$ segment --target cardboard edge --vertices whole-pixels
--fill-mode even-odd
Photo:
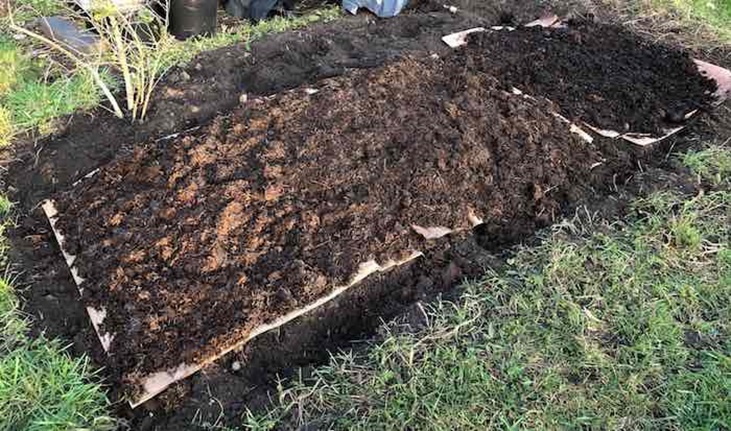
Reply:
[[[560,19],[556,14],[552,14],[540,18],[530,22],[524,25],[526,27],[533,27],[537,26],[546,27],[550,27],[560,23]]]
[[[474,33],[487,31],[486,27],[477,27],[446,35],[442,37],[442,41],[446,44],[451,48],[456,48],[467,44],[467,36]]]
[[[611,139],[615,139],[620,138],[633,144],[643,147],[657,143],[677,133],[685,128],[687,126],[682,126],[671,129],[667,129],[663,135],[659,136],[654,136],[649,134],[635,133],[630,132],[622,134],[612,130],[606,130],[597,128],[587,123],[584,123],[585,126],[599,135]]]
[[[328,295],[324,296],[313,302],[280,317],[269,323],[256,327],[241,341],[226,347],[215,354],[196,364],[188,364],[182,363],[171,369],[153,373],[144,378],[141,384],[143,388],[143,393],[140,397],[127,401],[133,409],[148,401],[166,389],[170,385],[191,375],[230,352],[239,349],[258,336],[277,328],[329,302],[374,273],[384,272],[407,263],[423,255],[421,251],[412,251],[408,257],[402,260],[390,260],[381,265],[373,260],[359,264],[358,271],[347,285],[334,288]],[[67,250],[65,237],[56,226],[59,216],[59,212],[54,201],[49,199],[43,202],[41,206],[48,220],[55,238],[80,294],[83,294],[83,284],[85,280],[79,276],[78,270],[75,265],[78,256],[70,254]],[[108,354],[114,335],[101,332],[101,326],[107,314],[104,308],[99,309],[87,306],[87,312],[104,351]],[[96,174],[97,169],[83,178],[88,178]]]
[[[412,224],[411,227],[416,233],[420,235],[424,238],[428,240],[438,239],[446,236],[454,232],[454,230],[443,226],[425,227],[416,224]]]
[[[71,187],[75,187],[79,184],[86,180],[91,178],[97,174],[100,170],[100,168],[96,168],[81,178],[72,183]]]
[[[715,81],[717,85],[717,90],[714,94],[718,99],[717,104],[723,103],[727,98],[731,96],[731,71],[722,67],[697,59],[693,59],[699,71],[702,75]]]
[[[569,132],[575,134],[581,138],[581,139],[590,144],[593,143],[594,139],[590,134],[585,131],[580,127],[563,116],[556,112],[550,112],[562,122],[569,125]]]
[[[449,34],[442,37],[442,41],[450,47],[455,48],[465,45],[467,42],[467,36],[473,33],[488,31],[488,29],[484,27],[476,27],[461,31]],[[547,28],[560,24],[560,19],[557,15],[553,14],[539,18],[524,25],[524,27],[532,27],[539,26]],[[510,26],[498,26],[491,26],[489,30],[498,31],[512,31],[516,30],[516,27]]]
[[[625,140],[636,145],[643,147],[654,144],[663,140],[677,133],[685,128],[685,126],[675,128],[666,130],[665,134],[659,137],[647,135],[632,133],[626,133],[620,137]]]
[[[130,403],[130,407],[134,408],[153,398],[172,384],[191,375],[230,352],[241,348],[258,336],[277,328],[321,306],[334,299],[372,274],[379,272],[384,272],[407,263],[424,255],[419,251],[412,251],[408,257],[399,261],[390,260],[382,266],[373,260],[360,264],[358,273],[354,276],[349,284],[334,289],[327,295],[301,308],[295,310],[267,324],[262,325],[252,330],[244,340],[229,346],[197,364],[187,364],[183,363],[172,369],[154,373],[145,378],[142,383],[144,390],[143,395]]]
[[[56,225],[59,214],[54,201],[49,199],[44,201],[41,206],[49,222],[52,231],[75,283],[80,296],[83,296],[83,284],[85,280],[81,278],[75,265],[76,261],[76,256],[67,252],[65,238],[57,228]],[[109,351],[114,335],[109,333],[102,332],[101,327],[106,316],[106,311],[103,307],[99,309],[89,306],[85,307],[99,340],[105,352]],[[88,178],[94,175],[98,171],[93,171],[83,178]]]

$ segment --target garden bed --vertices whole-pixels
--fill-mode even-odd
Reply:
[[[249,101],[247,106],[215,119],[210,126],[173,140],[139,146],[131,155],[121,157],[56,200],[61,216],[56,226],[66,238],[65,249],[75,256],[87,306],[106,311],[99,331],[111,337],[108,353],[131,385],[142,387],[143,398],[164,388],[150,380],[168,372],[167,384],[197,368],[250,338],[258,329],[319,301],[373,271],[409,260],[447,232],[468,230],[479,220],[485,220],[481,229],[497,250],[507,239],[549,224],[562,213],[562,206],[582,192],[592,167],[603,158],[596,149],[568,131],[568,126],[552,115],[549,104],[518,97],[501,90],[490,75],[465,70],[450,61],[405,59],[382,68],[321,82],[316,89],[302,89],[274,97]]]
[[[575,71],[564,66],[598,56],[575,48],[577,44],[598,51],[595,28],[580,26],[575,29],[524,29],[473,34],[467,49],[428,59],[403,58],[378,69],[353,73],[279,95],[243,101],[244,106],[216,118],[207,126],[167,139],[141,144],[55,199],[60,217],[52,222],[75,271],[83,299],[114,369],[122,375],[135,406],[224,354],[330,300],[374,272],[383,271],[416,258],[448,234],[476,230],[483,246],[495,251],[558,219],[567,206],[591,193],[590,181],[607,180],[617,172],[603,166],[607,159],[586,134],[555,114],[568,112],[577,122],[583,118],[570,109],[594,113],[593,124],[623,120],[629,125],[660,124],[655,114],[680,107],[708,108],[713,100],[714,82],[702,77],[687,54],[667,50],[665,67],[680,68],[685,85],[657,84],[661,77],[648,73],[663,64],[643,65],[633,61],[661,48],[630,46],[621,30],[607,32],[621,42],[610,43],[603,62],[626,64],[572,85]],[[490,47],[523,43],[527,39],[551,35],[565,42],[560,54],[542,62],[551,69],[551,82],[566,83],[562,90],[575,95],[572,103],[547,87],[519,85],[564,103],[559,108],[546,99],[514,95],[511,68],[497,69],[492,64],[518,65],[547,50],[536,45],[510,51],[516,58],[498,59]],[[637,81],[646,103],[632,111],[609,83]],[[546,71],[530,67],[535,77]]]

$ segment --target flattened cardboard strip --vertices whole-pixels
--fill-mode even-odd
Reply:
[[[76,261],[76,256],[71,254],[66,251],[66,242],[64,237],[56,227],[58,219],[58,212],[54,202],[50,200],[46,200],[41,206],[48,220],[54,235],[58,243],[65,261],[70,270],[73,279],[81,296],[83,296],[83,289],[82,285],[85,280],[79,276],[78,271],[75,265]],[[114,336],[113,334],[103,333],[100,328],[106,316],[106,312],[105,308],[97,309],[93,307],[87,306],[86,309],[93,326],[103,348],[107,353],[109,349]],[[98,171],[96,170],[89,174],[85,178],[93,176]]]
[[[468,228],[450,228],[442,226],[430,226],[426,227],[412,223],[411,227],[415,232],[427,240],[439,239],[448,235],[466,230]],[[467,212],[466,219],[469,224],[469,228],[471,229],[484,222],[482,218],[476,215],[474,209],[470,208]]]
[[[731,71],[715,65],[694,58],[694,61],[698,67],[700,73],[710,79],[713,79],[716,83],[718,88],[715,94],[717,98],[717,104],[723,103],[727,98],[731,97]]]
[[[412,229],[417,233],[423,237],[428,240],[434,239],[438,239],[448,235],[455,231],[452,229],[441,226],[431,227],[426,228],[415,224],[412,224]]]
[[[277,328],[327,303],[374,273],[383,272],[407,263],[423,255],[420,251],[412,251],[408,257],[398,261],[390,260],[382,265],[372,260],[359,264],[359,270],[352,278],[349,284],[335,288],[327,295],[303,307],[290,312],[269,323],[260,326],[252,330],[246,338],[223,349],[196,364],[190,364],[182,363],[174,368],[153,373],[144,378],[141,384],[143,392],[137,399],[129,400],[130,407],[134,408],[151,399],[163,391],[170,385],[191,375],[228,353],[242,347],[257,336]],[[80,293],[83,294],[83,284],[85,280],[79,276],[76,264],[77,257],[67,252],[65,239],[56,226],[59,216],[55,203],[51,200],[47,200],[41,205],[47,217],[65,260]],[[104,350],[108,353],[114,334],[102,333],[100,329],[106,315],[106,310],[87,307],[88,314]]]
[[[450,34],[442,37],[442,41],[447,44],[451,48],[456,48],[467,44],[467,38],[470,34],[487,31],[487,29],[483,27],[474,28],[459,32]]]
[[[545,28],[557,26],[561,24],[560,18],[557,15],[553,14],[552,15],[548,15],[528,23],[523,26],[527,27],[531,27],[540,26]]]
[[[655,137],[651,134],[631,132],[622,133],[612,130],[601,129],[585,122],[582,124],[599,135],[612,139],[620,138],[639,146],[648,146],[661,141],[684,129],[685,125],[665,130],[663,135]],[[700,73],[704,76],[715,81],[718,88],[714,94],[717,100],[714,104],[719,105],[731,96],[731,71],[701,60],[693,59]],[[478,27],[444,36],[442,40],[453,49],[467,44],[467,37],[472,33],[489,31],[483,27]],[[551,27],[556,28],[564,25],[557,16],[553,15],[538,19],[525,25],[525,27],[541,26],[547,28]],[[593,138],[578,126],[558,114],[553,114],[570,124],[570,131],[580,136],[588,142],[592,142]],[[684,115],[685,120],[692,118],[699,110],[694,110]],[[513,94],[527,96],[521,90],[512,88]],[[512,28],[502,27],[492,27],[491,30],[501,30],[505,29],[512,30]]]
[[[621,133],[611,130],[599,129],[587,123],[584,123],[585,126],[599,135],[612,139],[620,138],[639,146],[646,146],[654,144],[663,140],[671,136],[684,129],[686,126],[682,126],[675,128],[666,130],[664,135],[659,137],[648,134],[630,133],[621,134]],[[688,119],[697,112],[694,111],[685,117]]]
[[[569,125],[569,131],[572,133],[577,135],[587,143],[593,143],[593,138],[590,134],[586,132],[581,128],[566,118],[556,112],[552,112],[552,114],[564,123]]]
[[[465,45],[467,42],[467,38],[470,34],[487,31],[487,28],[483,27],[477,27],[459,32],[450,34],[442,37],[442,41],[452,48],[456,48]],[[524,25],[524,27],[533,27],[538,26],[547,28],[560,26],[562,24],[559,17],[555,15],[548,15],[535,20]],[[492,26],[489,30],[500,31],[504,30],[513,31],[517,28],[510,26]]]

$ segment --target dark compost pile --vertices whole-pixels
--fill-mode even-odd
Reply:
[[[495,31],[472,34],[465,49],[467,66],[495,75],[506,87],[515,87],[534,96],[545,96],[560,106],[562,113],[575,121],[582,120],[596,127],[620,132],[661,133],[664,128],[675,127],[689,111],[707,108],[713,100],[712,94],[716,88],[715,83],[701,75],[687,52],[644,39],[619,26],[585,22],[570,22],[566,28],[544,29],[539,27],[519,28],[514,31]]]

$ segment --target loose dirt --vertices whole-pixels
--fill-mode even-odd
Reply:
[[[260,101],[215,119],[211,125],[174,141],[140,146],[132,154],[114,161],[82,185],[58,197],[61,230],[69,240],[69,251],[78,256],[80,275],[88,280],[86,304],[108,309],[105,330],[116,335],[109,354],[130,379],[186,363],[197,363],[247,336],[252,329],[316,300],[334,287],[347,284],[363,262],[401,260],[415,250],[430,248],[410,227],[414,225],[470,230],[469,213],[485,219],[484,235],[495,238],[496,249],[509,237],[527,233],[552,222],[587,181],[592,164],[602,158],[598,151],[568,132],[567,127],[548,112],[549,106],[506,93],[491,76],[466,70],[448,61],[406,59],[379,69],[325,81],[313,96],[302,90]]]
[[[662,135],[664,129],[676,127],[683,122],[685,114],[697,109],[706,110],[713,101],[712,93],[716,90],[715,83],[699,74],[688,52],[644,39],[619,26],[583,21],[570,21],[566,28],[550,29],[521,27],[513,31],[497,31],[473,34],[464,50],[468,53],[466,65],[496,76],[504,85],[514,87],[530,94],[548,97],[560,106],[563,114],[576,121],[584,121],[596,127],[621,132],[652,133]]]
[[[101,108],[89,113],[78,113],[58,121],[59,131],[52,137],[40,140],[28,139],[13,146],[13,153],[2,157],[8,167],[11,197],[25,208],[31,208],[54,192],[62,190],[93,169],[107,162],[120,152],[130,150],[136,143],[157,138],[208,123],[216,115],[230,111],[237,106],[241,94],[266,95],[325,78],[341,75],[352,69],[375,67],[406,53],[420,54],[445,53],[449,50],[440,39],[443,35],[475,26],[497,24],[507,20],[514,23],[531,21],[554,5],[553,12],[560,13],[577,9],[583,0],[562,1],[508,0],[489,1],[462,0],[451,2],[461,9],[457,14],[448,13],[439,0],[416,1],[402,15],[389,19],[377,19],[366,13],[351,17],[346,15],[333,22],[315,24],[304,29],[269,35],[261,39],[202,53],[188,65],[175,69],[165,77],[156,89],[148,116],[144,123],[132,125],[126,120],[120,120]]]

